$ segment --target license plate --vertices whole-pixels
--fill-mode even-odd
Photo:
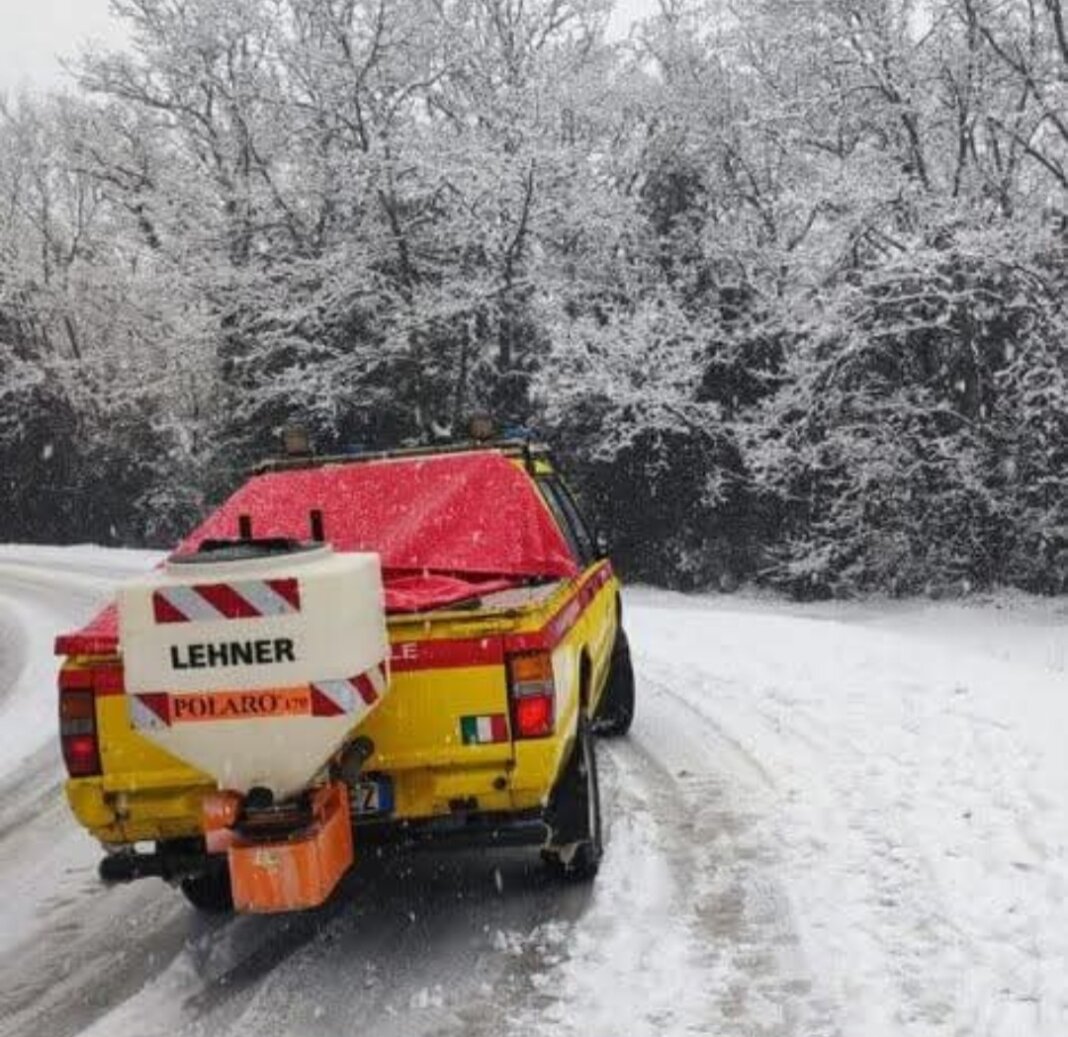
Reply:
[[[362,780],[350,786],[351,802],[351,813],[361,816],[390,813],[393,808],[392,786],[389,778],[381,777]]]

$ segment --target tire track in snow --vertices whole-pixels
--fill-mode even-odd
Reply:
[[[100,849],[72,820],[62,794],[63,773],[55,727],[55,668],[51,642],[56,632],[83,623],[107,597],[118,578],[147,565],[141,557],[118,556],[110,574],[105,560],[85,568],[71,552],[45,549],[50,565],[36,565],[37,549],[0,547],[0,598],[6,623],[22,653],[19,667],[6,666],[0,688],[2,719],[11,740],[6,773],[0,779],[0,885],[5,898],[0,946],[0,1034],[72,1034],[122,990],[133,990],[165,957],[169,935],[166,902],[161,910],[151,883],[139,890],[103,890],[95,876]]]
[[[254,1033],[263,1037],[331,1037],[372,1027],[378,1037],[476,1033],[480,1020],[497,1017],[502,999],[511,991],[514,963],[506,934],[525,933],[553,924],[565,925],[583,911],[589,892],[578,887],[564,888],[549,880],[530,853],[497,851],[490,853],[400,855],[362,861],[343,881],[341,889],[323,908],[289,917],[247,916],[229,919],[210,931],[188,935],[178,954],[134,995],[115,1005],[84,1032],[86,1037],[208,1037]]]
[[[827,727],[810,708],[803,681],[788,687],[770,683],[745,689],[744,727],[737,729],[733,740],[778,747],[769,756],[778,778],[778,797],[764,802],[766,838],[775,849],[783,884],[801,921],[801,953],[810,955],[812,946],[831,947],[838,963],[829,986],[826,974],[818,975],[822,1005],[839,1005],[838,1025],[851,1033],[858,1011],[868,1032],[881,1035],[916,1032],[937,1032],[953,1018],[952,978],[967,962],[939,889],[926,872],[922,840],[907,827],[908,787],[896,786],[881,757],[849,739],[849,730]],[[647,663],[665,685],[686,688],[686,698],[700,715],[718,714],[716,703],[725,688],[718,675],[655,658]],[[849,1004],[850,984],[858,981],[864,993],[858,1004]],[[739,704],[736,700],[721,712],[737,720]],[[897,730],[888,725],[880,737],[891,741]],[[890,755],[905,753],[905,746],[886,746]],[[907,714],[912,707],[907,701],[900,708]]]
[[[571,927],[534,934],[527,964],[527,996],[510,1011],[510,1033],[604,1037],[685,1034],[832,1037],[838,1033],[832,1010],[813,995],[787,900],[779,882],[775,854],[762,823],[762,812],[774,790],[764,768],[639,664],[638,713],[630,740],[601,743],[609,833],[607,853],[588,912]]]

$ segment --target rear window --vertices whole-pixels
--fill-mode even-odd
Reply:
[[[584,566],[591,564],[595,556],[595,548],[593,540],[570,493],[557,476],[539,479],[538,483],[549,506],[575,558]]]

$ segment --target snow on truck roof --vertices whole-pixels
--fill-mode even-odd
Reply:
[[[322,464],[269,471],[253,476],[182,542],[177,553],[193,552],[205,540],[237,538],[242,516],[248,516],[253,537],[309,538],[312,510],[321,512],[324,537],[337,551],[371,551],[381,555],[388,612],[405,612],[441,606],[513,586],[527,579],[563,579],[578,573],[578,565],[528,474],[500,451],[488,450]],[[114,608],[108,607],[80,631],[56,638],[57,655],[108,652],[117,649],[117,627]]]

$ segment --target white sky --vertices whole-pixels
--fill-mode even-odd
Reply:
[[[90,38],[107,43],[120,44],[124,35],[121,24],[110,16],[108,0],[0,0],[0,90],[14,90],[24,86],[36,89],[46,89],[62,85],[66,78],[58,60],[60,56],[74,56],[83,40]],[[655,10],[657,0],[616,0],[616,8],[611,25],[613,35],[622,37],[633,20]]]
[[[82,41],[88,38],[117,43],[123,39],[122,28],[109,15],[108,0],[0,0],[0,89],[11,90],[24,86],[41,89],[62,85],[65,77],[58,61],[58,56],[73,56]]]
[[[615,0],[615,4],[613,14],[609,24],[609,34],[618,37],[625,37],[631,24],[635,21],[647,17],[657,11],[657,0]],[[7,0],[0,0],[1,4]]]

